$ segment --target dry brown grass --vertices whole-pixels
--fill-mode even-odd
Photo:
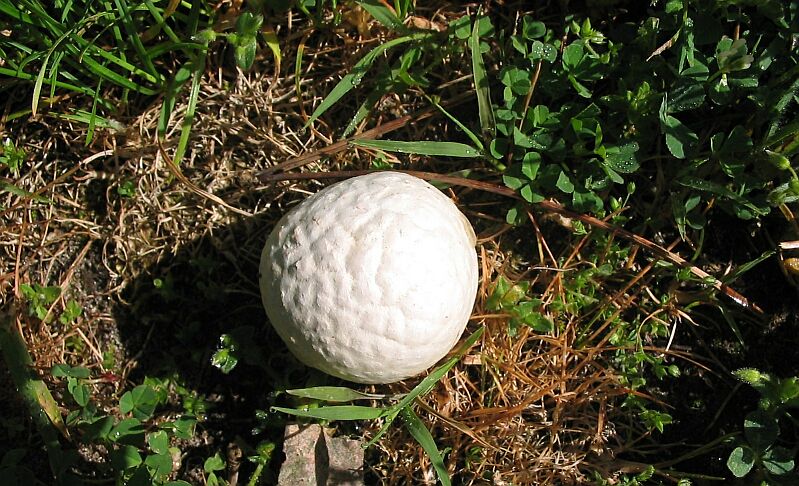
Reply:
[[[533,262],[520,260],[512,251],[502,249],[499,237],[491,236],[483,240],[481,253],[482,279],[476,311],[470,328],[487,327],[482,340],[419,406],[441,448],[447,448],[446,465],[463,484],[580,484],[588,482],[593,471],[602,471],[608,478],[621,471],[634,472],[643,470],[645,465],[616,460],[616,454],[647,442],[651,434],[632,419],[629,410],[620,409],[621,400],[631,391],[621,381],[618,372],[608,368],[608,357],[619,350],[608,343],[611,332],[601,331],[578,345],[577,334],[589,316],[565,313],[552,316],[557,324],[554,334],[544,336],[524,327],[512,338],[508,333],[508,315],[487,313],[485,306],[493,282],[500,274],[514,281],[531,278],[545,303],[557,299],[564,290],[559,280],[562,275],[580,265],[580,256],[573,248],[560,246],[563,254]],[[384,484],[434,484],[434,477],[429,460],[406,432],[396,429],[379,443],[381,463],[371,468]],[[630,262],[632,284],[620,284],[613,294],[609,288],[601,309],[616,308],[615,316],[641,300],[648,267],[639,268],[633,255]],[[525,227],[515,244],[535,244],[536,238],[547,255],[551,255],[545,236],[531,227]],[[558,262],[569,254],[572,262],[558,268]],[[395,393],[408,389],[401,386],[392,388]]]

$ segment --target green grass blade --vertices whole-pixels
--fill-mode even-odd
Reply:
[[[44,74],[49,64],[50,56],[63,44],[64,50],[76,58],[70,63],[82,69],[87,69],[96,77],[102,78],[121,87],[147,95],[155,95],[157,91],[134,82],[101,64],[92,57],[93,54],[133,74],[140,76],[149,83],[160,84],[160,79],[88,41],[77,34],[86,25],[101,18],[112,14],[108,12],[101,12],[82,19],[68,30],[64,31],[56,21],[51,19],[47,22],[54,24],[52,32],[63,32],[49,47],[35,81],[33,96],[34,109],[31,111],[35,114],[44,81]]]
[[[145,0],[144,3],[152,17],[154,18],[156,23],[170,39],[174,43],[178,43],[182,41],[180,39],[171,28],[165,21],[159,10],[155,6],[151,0]],[[198,1],[193,3],[199,3]]]
[[[90,57],[83,55],[83,62],[95,76],[100,77],[120,87],[135,91],[145,95],[156,95],[158,91],[141,85],[130,80],[109,69]],[[138,69],[131,66],[133,72],[140,75],[146,74]],[[157,80],[152,78],[148,75],[147,76],[149,82],[157,82]],[[114,62],[119,65],[122,61],[114,57]],[[104,55],[102,57],[108,57]]]
[[[741,345],[745,347],[745,343],[743,335],[733,315],[729,312],[728,308],[722,305],[718,305],[716,306],[722,315],[722,316],[729,326],[738,341]]]
[[[736,267],[732,272],[721,279],[725,284],[730,285],[740,277],[764,261],[770,258],[777,253],[775,249],[766,251],[758,257],[750,261]]]
[[[184,21],[187,26],[187,31],[190,35],[194,35],[198,33],[200,22],[200,17],[204,12],[203,6],[205,5],[205,2],[194,1],[196,2],[191,2],[191,8],[190,12],[188,16]],[[174,14],[179,17],[179,13],[177,12]]]
[[[150,48],[148,52],[150,58],[155,59],[167,53],[175,51],[180,51],[189,56],[193,55],[193,51],[202,50],[206,48],[203,44],[195,42],[183,42],[175,44],[167,42]]]
[[[331,402],[347,402],[356,400],[371,399],[380,399],[385,397],[382,395],[370,394],[351,389],[346,387],[323,386],[300,389],[292,389],[286,390],[287,394],[300,397]]]
[[[197,104],[202,76],[205,69],[206,51],[196,56],[193,68],[192,80],[187,107],[181,126],[181,133],[173,160],[175,165],[179,166],[185,152],[188,144]]]
[[[70,113],[50,113],[50,116],[60,119],[86,124],[94,123],[95,127],[113,130],[118,132],[122,132],[125,130],[125,126],[120,122],[97,115],[92,112],[83,110],[76,110]]]
[[[481,129],[486,140],[492,139],[495,132],[495,121],[493,113],[490,95],[490,88],[480,47],[479,29],[478,28],[479,22],[475,21],[472,30],[469,40],[469,47],[471,55],[473,76],[477,96],[478,106],[478,112]]]
[[[42,85],[48,65],[50,56],[52,52],[52,48],[46,54],[35,80],[32,94],[31,111],[33,116],[37,115],[38,106],[41,93]]]
[[[33,18],[31,18],[29,14],[23,12],[15,7],[14,4],[6,0],[0,0],[0,12],[6,15],[12,19],[26,23],[30,25],[35,25]]]
[[[401,413],[401,417],[407,429],[414,438],[422,447],[429,457],[440,481],[443,486],[451,486],[451,481],[442,457],[429,430],[412,409],[411,407],[405,407]]]
[[[380,23],[391,30],[402,33],[406,33],[409,30],[403,25],[402,20],[398,18],[394,11],[378,0],[358,0],[357,3]]]
[[[363,420],[376,419],[382,417],[386,411],[381,408],[368,407],[364,406],[343,405],[341,406],[335,406],[304,409],[296,409],[280,407],[271,407],[271,410],[302,417],[315,418],[325,420]]]
[[[305,125],[306,128],[350,91],[360,83],[367,72],[379,55],[396,46],[409,42],[419,41],[431,38],[433,34],[427,33],[419,33],[391,40],[375,48],[367,54],[353,67],[352,71],[343,77],[320,104],[309,118]]]
[[[482,335],[484,331],[483,326],[469,336],[453,355],[421,381],[417,386],[392,408],[400,409],[410,405],[413,400],[429,392],[466,353],[477,341]]]
[[[683,177],[677,181],[678,184],[695,190],[708,192],[717,196],[725,197],[750,210],[756,215],[761,216],[768,214],[768,208],[762,208],[757,206],[748,199],[741,196],[724,186],[720,184],[696,177],[691,176],[689,177]]]
[[[477,341],[483,333],[485,328],[481,327],[469,336],[453,355],[421,381],[421,382],[395,405],[387,410],[385,423],[375,435],[364,447],[368,447],[373,444],[386,432],[393,421],[404,408],[409,407],[416,398],[429,392],[463,356]]]
[[[25,343],[8,316],[3,316],[0,325],[0,349],[12,380],[26,405],[36,427],[44,442],[48,455],[51,468],[54,474],[58,474],[62,464],[62,453],[58,437],[58,429],[66,434],[66,428],[63,422],[58,405],[44,382],[40,380],[32,368],[33,363]]]
[[[50,72],[49,81],[50,91],[49,93],[50,99],[54,99],[55,95],[56,89],[54,82],[58,77],[60,73],[60,64],[65,55],[64,51],[59,51],[54,54],[51,64],[50,62]]]
[[[469,145],[455,142],[421,141],[414,141],[410,142],[406,141],[382,140],[357,140],[352,142],[352,144],[360,147],[369,148],[387,151],[432,156],[445,156],[454,157],[473,158],[481,156],[481,152],[477,149]]]
[[[294,70],[295,82],[295,90],[297,98],[301,104],[302,102],[301,76],[302,68],[302,61],[304,53],[305,47],[305,42],[307,38],[303,38],[297,47]]]
[[[796,120],[776,130],[769,136],[764,144],[765,147],[771,147],[788,139],[798,134],[799,132],[799,120]]]
[[[118,12],[119,18],[140,60],[144,65],[145,69],[156,78],[159,74],[139,37],[139,30],[130,13],[130,9],[128,3],[124,0],[114,0]],[[119,32],[119,28],[115,27],[115,32]],[[124,42],[120,38],[119,43]]]
[[[429,97],[428,96],[429,101],[440,111],[448,118],[452,121],[463,131],[476,147],[480,149],[481,151],[484,150],[484,146],[478,136],[462,123],[435,100]]]
[[[157,128],[157,132],[162,139],[165,136],[172,113],[176,103],[177,96],[181,89],[192,76],[192,70],[191,62],[189,62],[179,68],[173,79],[169,82],[162,105]]]
[[[102,85],[102,80],[99,80],[97,89],[95,90],[98,95],[93,99],[89,123],[85,140],[85,146],[89,146],[93,138],[95,128],[96,124],[98,118],[96,113],[99,95]]]
[[[36,77],[31,74],[16,70],[0,67],[0,75],[8,76],[27,81],[35,81]],[[92,89],[61,81],[56,81],[55,84],[58,87],[90,96],[94,96],[94,91]],[[51,80],[45,80],[44,83],[49,84]]]
[[[61,8],[61,16],[60,20],[63,24],[67,19],[72,10],[73,2],[74,4],[73,0],[68,0],[65,5]]]
[[[350,121],[342,134],[342,138],[345,138],[352,134],[358,125],[367,117],[371,110],[380,99],[384,95],[387,93],[387,89],[380,89],[378,88],[370,93],[360,106],[356,113]]]

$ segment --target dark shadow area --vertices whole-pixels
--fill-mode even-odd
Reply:
[[[741,368],[755,368],[781,378],[799,375],[799,290],[786,278],[775,255],[764,261],[730,284],[764,310],[762,315],[738,308],[723,296],[718,296],[727,310],[727,318],[712,306],[700,306],[695,309],[697,327],[685,322],[674,341],[678,343],[691,343],[690,352],[711,367],[707,370],[691,366],[681,366],[684,374],[670,382],[665,391],[675,423],[666,428],[663,442],[690,446],[682,452],[707,444],[723,435],[742,431],[746,415],[757,409],[760,396],[751,386],[742,384],[726,371],[732,372]],[[705,240],[704,252],[711,261],[731,262],[734,269],[755,259],[774,246],[774,239],[784,232],[786,225],[777,215],[764,219],[761,225],[751,226],[730,215],[716,211]],[[727,459],[734,445],[722,445],[703,455],[680,463],[674,469],[718,476],[728,476]],[[790,434],[790,427],[784,427],[782,439],[795,440]],[[740,341],[727,319],[731,319],[740,332]],[[716,268],[714,274],[723,275],[723,269]]]
[[[277,443],[272,474],[276,479],[283,425],[274,415],[260,413],[275,404],[274,390],[305,384],[310,372],[293,358],[269,325],[262,306],[258,286],[258,264],[263,243],[279,215],[275,212],[214,229],[213,233],[182,245],[127,286],[113,310],[120,337],[129,358],[136,362],[128,378],[134,383],[142,383],[146,377],[170,380],[174,385],[170,391],[169,403],[154,414],[188,414],[199,418],[194,438],[180,448],[189,455],[184,459],[184,470],[202,470],[204,459],[231,449],[240,449],[245,456],[252,455],[258,443],[265,440]],[[225,334],[223,366],[233,368],[226,374],[211,362]],[[247,479],[255,465],[242,457],[240,475]]]

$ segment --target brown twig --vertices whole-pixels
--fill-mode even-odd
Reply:
[[[538,81],[539,79],[542,66],[542,61],[539,60],[537,64],[536,63],[536,68],[531,81],[531,86],[526,96],[524,103],[522,112],[522,116],[519,122],[519,129],[521,130],[523,125],[526,118],[527,112]]]
[[[576,213],[551,200],[545,200],[534,204],[543,210],[578,220],[590,226],[604,230],[638,244],[645,248],[655,255],[683,268],[687,268],[692,274],[701,279],[710,281],[712,286],[726,295],[736,303],[746,309],[762,314],[763,310],[741,294],[714,277],[677,254],[641,236],[589,215]],[[424,179],[471,188],[512,198],[521,201],[526,201],[512,189],[487,182],[422,171],[400,170],[402,172]],[[262,173],[258,175],[259,180],[264,183],[285,180],[347,178],[366,174],[375,171],[365,170],[355,170],[353,171],[335,171],[319,173],[268,174]]]

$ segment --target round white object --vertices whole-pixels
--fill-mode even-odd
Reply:
[[[260,285],[263,303],[272,325],[294,355],[305,364],[346,380],[362,383],[391,383],[419,374],[440,360],[458,341],[471,314],[478,283],[478,268],[474,232],[467,219],[449,198],[422,179],[398,172],[377,172],[336,183],[311,196],[283,216],[267,239],[260,261]]]

